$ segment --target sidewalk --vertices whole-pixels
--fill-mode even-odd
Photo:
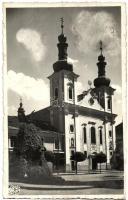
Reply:
[[[37,184],[21,182],[15,181],[17,182],[10,182],[10,185],[19,186],[20,186],[21,189],[38,190],[72,190],[83,189],[98,188],[96,187],[103,188],[101,187],[109,188],[113,187],[114,188],[122,188],[123,180],[123,172],[113,171],[109,171],[105,172],[92,174],[78,173],[79,174],[71,173],[54,173],[55,178],[56,177],[60,177],[65,181],[60,183],[56,182],[51,183],[51,181],[48,185],[47,183]]]
[[[14,182],[10,182],[10,184],[8,185],[18,186],[22,189],[27,189],[34,190],[32,189],[37,190],[43,190],[41,189],[48,190],[58,190],[56,189],[70,190],[70,189],[72,190],[81,189],[92,188],[92,186],[86,185],[85,186],[81,185],[42,185],[32,184],[24,183]]]

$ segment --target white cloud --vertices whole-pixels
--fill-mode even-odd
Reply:
[[[77,81],[76,90],[78,94],[81,94],[85,89],[83,85],[80,81]]]
[[[102,40],[103,42],[103,46],[106,54],[109,54],[109,56],[118,55],[120,52],[120,39],[118,36],[117,25],[112,15],[102,11],[103,12],[95,12],[81,11],[78,15],[74,20],[74,22],[72,26],[72,31],[76,36],[77,42],[77,46],[81,52],[82,50],[86,55],[86,53],[94,51],[99,48],[99,41]]]
[[[69,56],[67,59],[67,61],[70,63],[75,64],[79,62],[78,60],[70,58]]]
[[[16,35],[16,38],[18,42],[23,44],[24,46],[30,53],[34,59],[34,60],[38,62],[42,60],[44,57],[46,49],[44,44],[42,42],[40,34],[36,31],[31,29],[22,29],[18,30],[18,31]]]
[[[49,93],[49,89],[48,85],[43,81],[45,80],[40,79],[36,79],[32,77],[27,76],[22,73],[17,73],[11,70],[9,71],[8,72],[8,89],[11,90],[16,93],[20,96],[27,99],[27,100],[42,101],[42,105],[46,104],[44,103],[48,104],[50,98]]]

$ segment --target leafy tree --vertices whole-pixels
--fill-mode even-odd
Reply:
[[[86,155],[81,152],[76,152],[71,156],[71,160],[74,160],[76,163],[76,175],[77,173],[77,163],[80,162],[84,161],[86,159]]]
[[[105,163],[107,160],[107,159],[106,155],[102,152],[98,153],[96,155],[96,162],[99,163],[100,163],[100,174],[101,172],[101,163]]]
[[[22,123],[20,127],[17,139],[17,146],[16,150],[18,154],[22,156],[28,160],[35,161],[40,159],[41,157],[42,146],[43,146],[41,138],[39,134],[40,133],[40,129],[38,128],[33,124]]]
[[[116,147],[115,151],[114,151],[110,161],[111,165],[111,166],[113,169],[122,170],[124,169],[124,163],[123,148],[123,142],[121,141],[117,141]]]

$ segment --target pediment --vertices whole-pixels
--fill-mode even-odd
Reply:
[[[89,93],[85,95],[83,99],[76,103],[81,106],[90,108],[99,110],[103,111],[103,110],[102,106],[98,103],[97,99],[93,98],[91,94],[90,95],[90,91]]]

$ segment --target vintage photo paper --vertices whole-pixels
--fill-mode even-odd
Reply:
[[[126,26],[125,3],[97,3],[90,3],[7,3],[3,4],[3,36],[4,66],[3,70],[4,92],[4,179],[3,183],[4,187],[4,197],[9,198],[28,198],[37,199],[72,198],[76,199],[81,198],[104,198],[123,199],[126,195],[126,190],[125,186],[126,180],[125,172],[126,154],[126,133],[126,45]]]

